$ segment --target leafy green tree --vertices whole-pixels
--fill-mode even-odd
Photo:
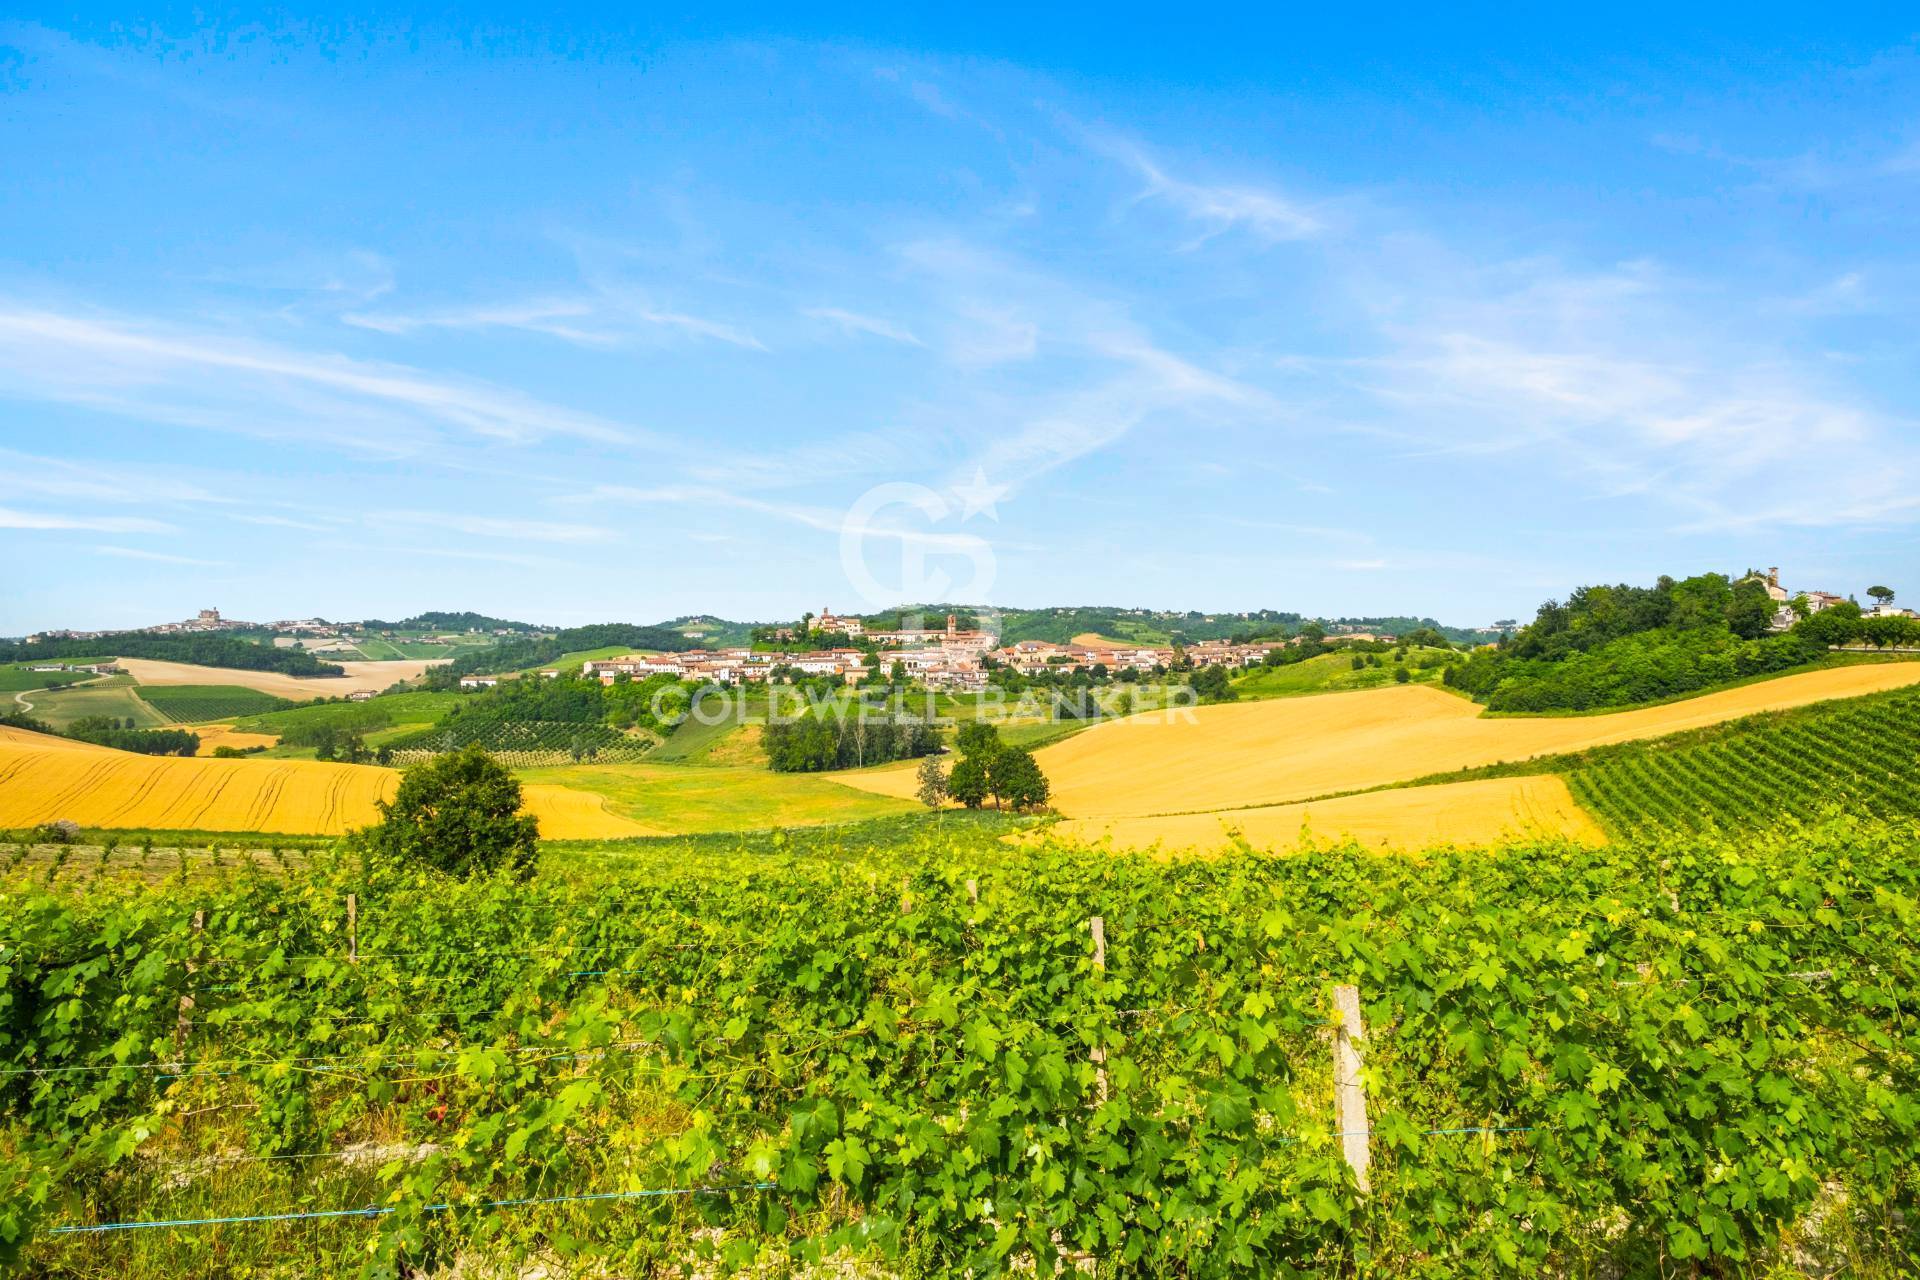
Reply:
[[[1735,635],[1748,640],[1758,639],[1766,634],[1772,622],[1776,607],[1763,582],[1757,578],[1744,580],[1734,586],[1732,599],[1725,610],[1726,625]]]
[[[1859,638],[1862,621],[1861,610],[1851,602],[1844,602],[1810,615],[1795,623],[1792,634],[1822,647],[1846,645]]]
[[[1202,700],[1213,702],[1236,700],[1238,694],[1231,684],[1227,670],[1224,666],[1208,666],[1193,671],[1189,678],[1188,683]]]
[[[987,721],[975,720],[959,727],[955,743],[963,757],[977,756],[988,757],[998,752],[1001,745],[997,727]]]
[[[374,853],[462,878],[505,872],[520,880],[531,876],[538,853],[538,824],[534,816],[521,814],[521,786],[507,769],[475,745],[458,752],[440,756],[406,770],[393,800],[377,802],[383,820],[358,834],[363,846]]]
[[[1896,594],[1894,590],[1883,585],[1874,585],[1867,588],[1867,594],[1882,606],[1890,605],[1895,598]]]
[[[1008,747],[1003,749],[987,763],[988,788],[998,808],[1003,802],[1017,811],[1036,808],[1045,804],[1050,793],[1050,787],[1031,752],[1023,748]]]
[[[939,756],[929,755],[922,759],[917,771],[918,783],[916,794],[919,800],[931,810],[937,810],[948,796],[948,781],[947,772]]]
[[[978,809],[989,795],[988,757],[977,754],[963,755],[953,766],[946,779],[948,794],[969,808]]]
[[[1411,678],[1411,673],[1409,669],[1405,664],[1395,666],[1393,677],[1396,683],[1405,684],[1410,682]]]

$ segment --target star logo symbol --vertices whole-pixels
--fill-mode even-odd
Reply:
[[[996,502],[1008,492],[1008,487],[990,482],[986,476],[983,468],[977,467],[971,482],[953,487],[952,492],[962,504],[961,518],[963,522],[983,513],[987,518],[998,521]]]

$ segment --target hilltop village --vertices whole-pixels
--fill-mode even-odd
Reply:
[[[1285,641],[1238,644],[1223,640],[1198,641],[1185,646],[1122,643],[1088,638],[1069,644],[1027,639],[1002,646],[992,631],[960,627],[957,615],[948,614],[942,627],[868,628],[861,620],[824,610],[795,627],[770,628],[768,644],[653,654],[632,654],[583,661],[581,675],[611,684],[620,678],[667,674],[723,685],[766,683],[795,676],[837,677],[854,684],[872,672],[895,669],[931,689],[964,692],[984,690],[991,670],[1004,667],[1026,675],[1075,666],[1163,673],[1183,659],[1193,668],[1253,666]],[[462,677],[462,688],[490,687],[500,678],[489,674]],[[1342,638],[1390,641],[1394,637],[1372,633],[1359,633]],[[539,674],[554,679],[561,671],[550,667]]]

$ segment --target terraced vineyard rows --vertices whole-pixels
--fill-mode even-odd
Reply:
[[[1837,822],[1793,837],[1593,849],[1554,845],[1396,861],[1351,851],[1162,864],[1103,851],[1010,849],[968,827],[897,850],[790,858],[763,843],[732,854],[631,856],[612,880],[448,884],[320,853],[295,862],[226,855],[221,875],[142,886],[20,861],[0,887],[0,1245],[41,1270],[129,1274],[160,1255],[184,1275],[296,1256],[307,1273],[430,1271],[477,1252],[599,1274],[803,1261],[840,1249],[909,1258],[918,1274],[992,1273],[1079,1256],[1114,1274],[1228,1275],[1752,1272],[1844,1223],[1852,1262],[1912,1266],[1911,1220],[1920,1209],[1920,862],[1912,833]],[[1366,1005],[1371,1192],[1354,1185],[1330,1111],[1329,988],[1356,982]],[[171,1219],[198,1223],[165,1231],[89,1229]],[[1088,925],[1104,920],[1104,967]]]
[[[1734,830],[1775,825],[1787,818],[1808,818],[1826,805],[1881,819],[1920,819],[1920,692],[1903,690],[1736,721],[1669,740],[1624,745],[1597,751],[1565,771],[1576,798],[1616,833],[1658,828],[1682,831]]]

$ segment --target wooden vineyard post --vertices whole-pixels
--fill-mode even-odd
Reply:
[[[178,1006],[176,1029],[176,1051],[183,1053],[191,1025],[191,1014],[196,1004],[190,991],[181,995]],[[191,988],[191,980],[198,970],[197,956],[204,924],[204,910],[195,910],[191,923],[192,937],[188,958],[185,963],[185,971]]]
[[[902,915],[911,914],[912,902],[910,893],[911,875],[903,875],[901,879],[901,892],[899,908]]]
[[[1355,1043],[1364,1041],[1365,1034],[1357,985],[1341,984],[1334,988],[1335,1005],[1339,1020],[1334,1037],[1334,1091],[1336,1128],[1340,1136],[1344,1157],[1354,1172],[1359,1189],[1364,1193],[1370,1191],[1369,1166],[1369,1130],[1365,1090],[1361,1075],[1361,1058]]]
[[[1088,921],[1093,945],[1092,965],[1097,977],[1104,977],[1106,969],[1106,940],[1103,917],[1095,916]],[[1099,1101],[1104,1104],[1109,1094],[1107,1076],[1104,1067],[1105,1055],[1103,1046],[1097,1043],[1091,1051],[1090,1057],[1096,1068],[1096,1084]]]
[[[969,903],[977,905],[979,898],[979,889],[977,880],[973,878],[968,878],[965,883],[965,887]]]
[[[349,893],[346,898],[347,920],[347,929],[349,948],[349,962],[358,964],[357,945],[357,894]]]

